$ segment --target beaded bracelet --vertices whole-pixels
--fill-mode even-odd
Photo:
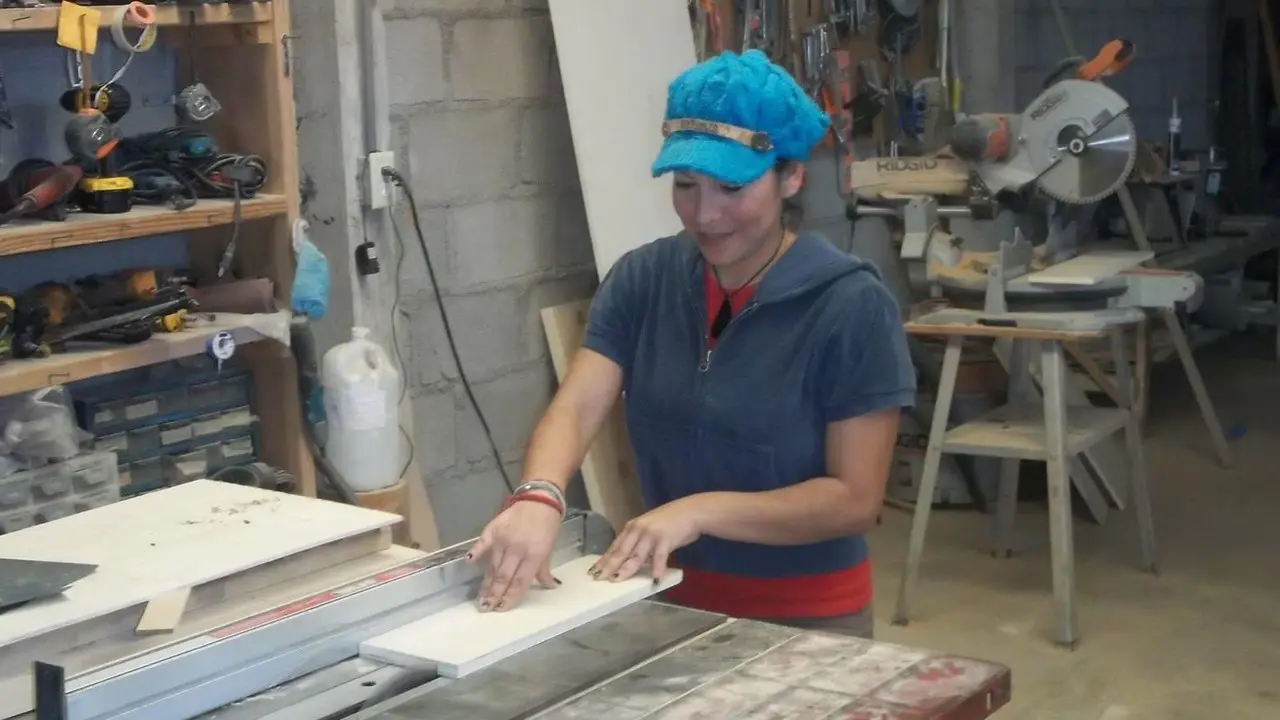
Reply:
[[[523,483],[512,492],[513,496],[530,491],[540,491],[548,493],[556,499],[562,507],[567,507],[567,502],[562,490],[556,484],[542,480],[532,480]]]
[[[546,505],[554,509],[563,517],[565,513],[565,509],[564,505],[554,498],[540,493],[529,491],[514,494],[506,498],[499,510],[498,514],[508,509],[516,503],[522,501],[531,501]]]

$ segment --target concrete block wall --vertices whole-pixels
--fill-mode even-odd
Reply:
[[[411,185],[461,361],[512,480],[519,480],[521,459],[532,427],[554,392],[555,380],[539,316],[541,307],[591,296],[597,281],[547,9],[535,0],[394,0],[385,18],[393,120],[400,164]],[[408,212],[396,218],[404,245],[386,264],[400,265],[394,333],[405,365],[416,425],[415,451],[446,544],[477,535],[506,492],[477,418],[462,387]]]
[[[1061,0],[1079,55],[1091,56],[1110,40],[1121,37],[1134,41],[1137,52],[1132,63],[1107,83],[1127,99],[1141,140],[1163,140],[1167,135],[1168,120],[1175,95],[1183,122],[1183,147],[1203,148],[1211,143],[1212,119],[1216,112],[1216,83],[1219,52],[1219,16],[1222,0]],[[1051,8],[1045,0],[1015,0],[1016,96],[1020,107],[1025,107],[1039,93],[1044,76],[1067,54]]]

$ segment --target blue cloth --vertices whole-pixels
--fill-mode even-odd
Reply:
[[[802,234],[760,282],[752,299],[719,338],[705,373],[698,367],[706,354],[707,310],[703,282],[704,262],[694,242],[683,234],[649,243],[624,255],[607,274],[592,304],[582,345],[615,361],[623,370],[626,416],[646,506],[652,508],[692,494],[714,491],[768,491],[826,475],[825,438],[827,424],[892,407],[912,407],[915,401],[916,379],[898,306],[873,266],[841,252],[819,235]],[[705,537],[676,553],[678,561],[695,569],[754,577],[778,578],[848,569],[868,557],[865,539],[859,535],[796,547],[763,546]]]
[[[830,120],[787,71],[772,62],[760,50],[750,50],[740,55],[728,51],[684,71],[669,86],[665,120],[696,119],[720,123],[767,134],[774,145],[770,151],[757,151],[736,141],[713,135],[689,131],[674,132],[667,137],[652,168],[654,177],[673,171],[694,172],[712,177],[724,183],[737,186],[752,183],[781,160],[805,161],[828,128]]]
[[[296,266],[291,299],[291,308],[293,313],[304,316],[313,321],[320,321],[327,312],[331,282],[329,265],[326,256],[308,238],[304,237],[299,242],[296,260]]]

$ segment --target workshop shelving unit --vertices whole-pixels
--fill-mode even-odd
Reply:
[[[160,42],[178,46],[179,77],[192,77],[188,63],[222,105],[222,112],[199,126],[228,151],[261,156],[268,167],[268,181],[261,191],[240,205],[241,226],[234,267],[237,278],[260,277],[271,279],[277,299],[290,296],[294,263],[291,245],[291,227],[300,210],[294,106],[289,67],[289,12],[287,0],[155,7]],[[230,330],[237,341],[237,357],[253,375],[254,413],[259,419],[259,459],[293,473],[303,494],[315,494],[314,467],[304,440],[294,361],[287,347],[246,327],[233,327],[215,322],[132,345],[70,350],[45,359],[0,361],[0,397],[205,353],[207,340],[219,331]],[[212,278],[236,215],[233,200],[202,199],[186,210],[140,205],[127,214],[105,215],[74,214],[65,222],[23,220],[0,227],[0,257],[159,235],[185,235],[192,273],[198,278]],[[45,33],[52,45],[59,12],[56,3],[37,9],[0,9],[0,42],[4,33]],[[108,19],[118,8],[98,5]]]

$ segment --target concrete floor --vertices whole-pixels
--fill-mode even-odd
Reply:
[[[953,652],[1003,663],[1012,668],[1013,701],[995,717],[1035,720],[1273,720],[1280,717],[1280,481],[1280,370],[1270,336],[1232,339],[1201,353],[1200,364],[1225,426],[1243,425],[1246,435],[1233,442],[1235,467],[1223,470],[1216,462],[1188,386],[1175,363],[1155,371],[1147,452],[1161,565],[1159,578],[1140,571],[1136,525],[1132,511],[1111,514],[1105,527],[1075,522],[1080,644],[1074,653],[1053,646],[1047,517],[1043,506],[1024,502],[1019,515],[1019,555],[1000,561],[987,554],[990,521],[976,512],[934,512],[909,627],[889,625],[910,526],[908,515],[891,509],[871,539],[876,568],[877,639]]]

